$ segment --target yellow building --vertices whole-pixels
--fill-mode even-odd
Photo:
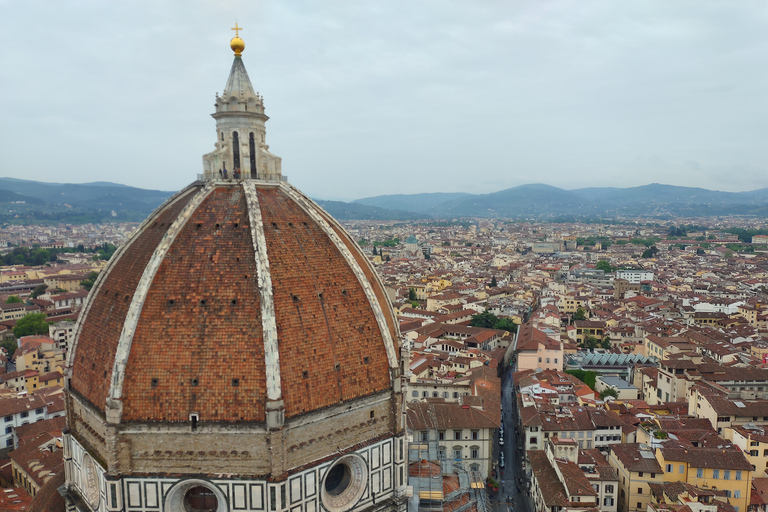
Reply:
[[[723,428],[723,437],[729,440],[741,449],[749,462],[755,469],[754,478],[763,478],[768,477],[768,436],[765,435],[765,430],[764,426],[755,426],[748,429],[741,426]]]
[[[741,451],[735,448],[726,449],[718,448],[684,448],[680,447],[668,448],[656,448],[656,456],[659,464],[664,470],[664,482],[671,482],[682,481],[698,487],[716,489],[725,491],[731,505],[735,508],[736,512],[746,512],[750,501],[753,472],[752,465]]]
[[[580,308],[584,309],[588,309],[588,300],[584,298],[577,297],[570,295],[560,298],[557,305],[560,313],[574,313]]]
[[[652,501],[652,497],[649,483],[662,483],[664,479],[663,471],[652,451],[647,446],[633,443],[634,444],[617,444],[611,445],[608,460],[609,464],[617,471],[619,482],[618,512],[646,512],[648,504]]]
[[[80,283],[86,278],[86,274],[58,274],[56,275],[49,275],[44,278],[44,282],[48,287],[49,290],[61,289],[67,291],[73,291],[81,288]]]
[[[689,338],[681,337],[664,337],[653,335],[647,335],[644,340],[644,347],[645,351],[644,355],[656,357],[660,360],[669,359],[669,355],[683,353],[696,353],[696,345],[691,343]]]
[[[757,318],[760,313],[758,309],[751,305],[746,304],[738,307],[738,315],[742,316],[753,327],[757,325]]]
[[[23,280],[27,279],[27,270],[19,270],[13,267],[9,267],[0,271],[0,282],[4,282],[13,281]]]

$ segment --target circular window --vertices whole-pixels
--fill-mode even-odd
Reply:
[[[368,476],[367,467],[364,460],[358,455],[352,454],[339,459],[328,469],[323,478],[321,495],[323,504],[330,512],[344,512],[355,506],[362,496],[367,486]]]
[[[187,512],[215,512],[218,508],[218,501],[214,492],[209,488],[202,486],[196,486],[186,491],[184,498],[184,507]]]
[[[350,468],[347,464],[341,463],[342,464],[337,464],[330,469],[326,477],[324,487],[326,492],[332,496],[337,496],[347,489],[351,480],[351,472]]]
[[[226,512],[227,508],[227,503],[226,496],[215,486],[204,480],[198,479],[189,479],[178,482],[168,493],[165,502],[165,512]]]

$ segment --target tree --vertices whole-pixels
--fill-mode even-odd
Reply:
[[[412,288],[409,288],[408,296],[408,300],[410,301],[414,301],[417,300],[417,295],[415,289],[411,287]]]
[[[43,284],[35,287],[31,293],[30,296],[31,299],[35,299],[41,295],[44,294],[47,289],[47,285]]]
[[[642,257],[646,259],[650,258],[654,258],[659,251],[657,247],[654,245],[648,249],[643,252]]]
[[[493,328],[499,330],[503,330],[509,332],[516,332],[518,327],[516,323],[512,319],[508,318],[499,318],[497,322]]]
[[[724,254],[724,258],[728,259],[733,258],[734,254],[733,250],[727,249]]]
[[[696,254],[699,255],[705,255],[705,251],[700,246],[698,249],[697,247]]]
[[[517,332],[517,326],[511,318],[503,317],[498,317],[488,311],[484,312],[473,316],[470,322],[471,326],[502,330],[510,332]]]
[[[90,272],[83,281],[80,282],[80,285],[87,290],[90,291],[95,281],[98,276],[98,272]]]
[[[576,311],[572,316],[572,320],[575,321],[586,320],[586,312],[582,307],[578,307]]]
[[[618,393],[615,389],[611,388],[607,388],[601,392],[599,396],[600,396],[600,399],[604,400],[605,398],[609,396],[614,398],[618,398]]]
[[[612,345],[611,340],[609,336],[605,336],[601,343],[601,348],[606,349],[611,349]]]
[[[589,335],[586,335],[583,342],[581,347],[586,348],[592,350],[596,348],[601,341],[600,339]]]
[[[21,303],[23,302],[19,297],[14,295],[10,295],[6,300],[5,303],[8,304],[17,303]]]
[[[44,334],[48,334],[48,325],[45,313],[31,313],[23,317],[17,321],[16,325],[13,329],[14,337],[19,338],[24,336]]]
[[[15,351],[16,351],[18,347],[15,341],[16,340],[9,339],[0,343],[0,347],[1,347],[5,348],[8,353],[8,358],[10,359]]]
[[[686,236],[686,232],[680,227],[671,226],[669,229],[669,235],[671,236],[680,237],[684,237]]]
[[[473,316],[470,322],[470,325],[476,327],[493,328],[499,318],[488,311],[484,312]]]
[[[595,266],[596,269],[601,270],[608,274],[608,273],[612,273],[614,269],[613,269],[608,261],[609,260],[600,260]]]
[[[497,281],[495,277],[496,276],[493,276],[491,282],[490,287],[492,288],[496,288],[497,286]]]

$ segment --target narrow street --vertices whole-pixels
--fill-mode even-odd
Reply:
[[[494,512],[529,512],[529,504],[527,499],[529,480],[525,475],[522,464],[523,452],[522,447],[518,450],[521,439],[518,435],[516,427],[515,406],[515,397],[510,368],[502,378],[502,417],[504,445],[500,446],[498,437],[496,441],[495,452],[497,461],[495,478],[499,483],[499,492],[492,495],[491,499]],[[505,467],[501,469],[500,454],[504,454]]]

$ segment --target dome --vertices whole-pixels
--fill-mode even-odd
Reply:
[[[390,389],[392,370],[398,367],[399,351],[396,323],[384,291],[368,261],[342,227],[313,202],[287,183],[262,183],[247,181],[196,183],[183,190],[152,214],[114,258],[95,286],[84,309],[70,356],[71,374],[70,389],[104,414],[109,400],[120,404],[122,422],[188,422],[190,413],[196,413],[199,422],[265,422],[268,400],[283,400],[285,419]]]
[[[153,212],[115,254],[98,277],[82,309],[67,356],[66,387],[67,428],[62,437],[66,476],[63,494],[68,507],[96,512],[103,509],[178,512],[242,510],[248,512],[406,512],[406,482],[404,472],[408,449],[405,434],[404,365],[408,358],[407,345],[400,347],[398,325],[381,281],[353,239],[328,213],[290,184],[282,173],[282,159],[268,149],[263,98],[253,88],[240,55],[235,55],[223,95],[216,97],[214,150],[202,156],[203,171],[198,179]]]

